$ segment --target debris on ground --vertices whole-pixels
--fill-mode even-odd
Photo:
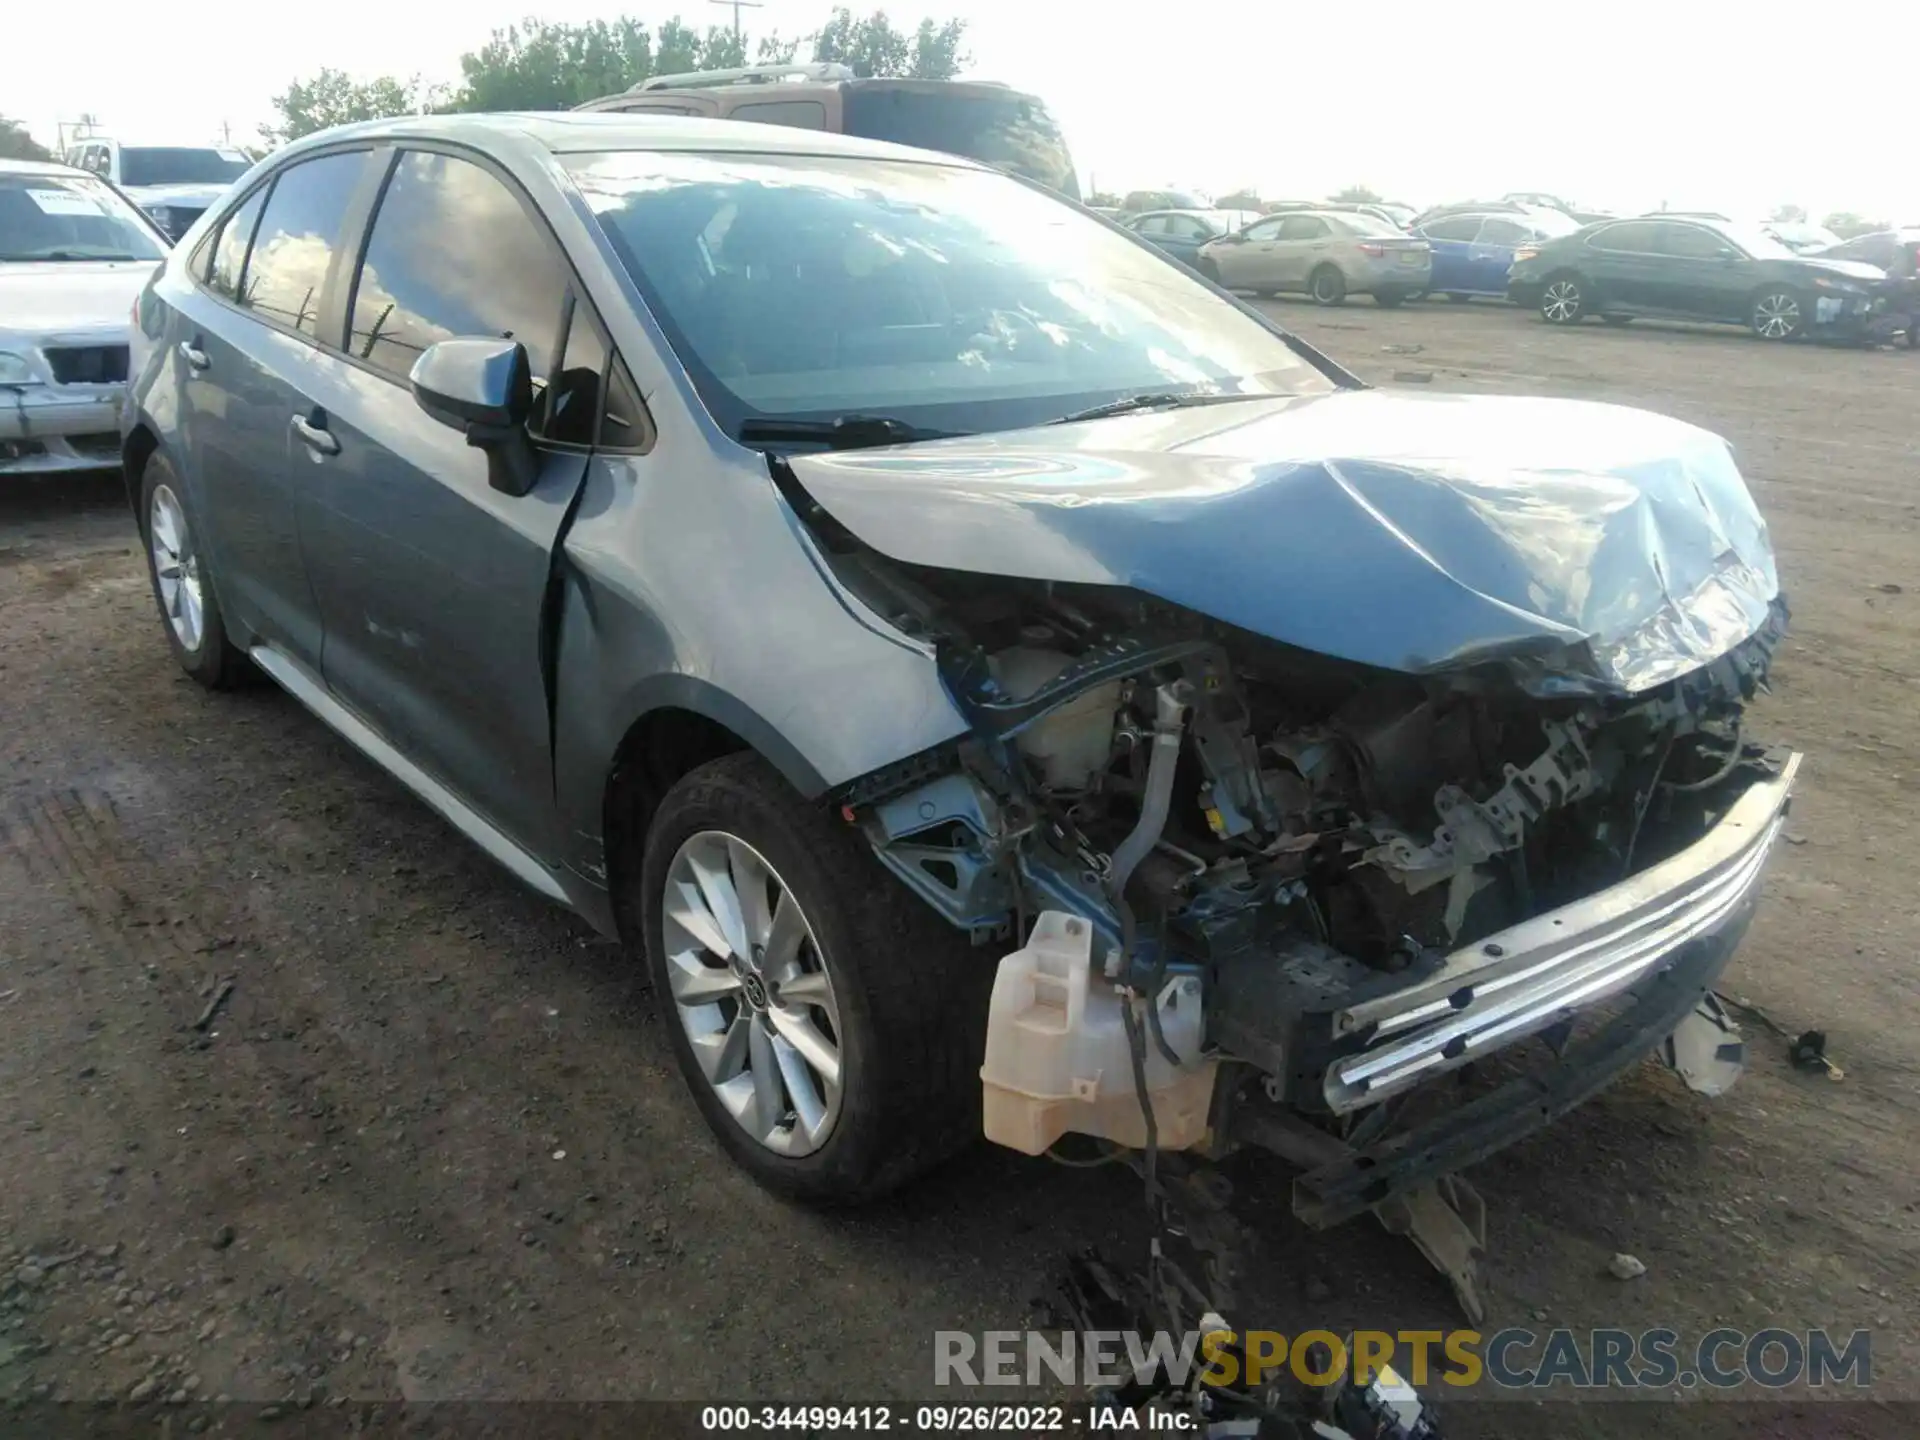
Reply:
[[[1805,1071],[1825,1073],[1830,1080],[1838,1082],[1845,1078],[1845,1070],[1826,1055],[1827,1036],[1823,1030],[1811,1029],[1795,1034],[1758,1006],[1742,998],[1735,998],[1715,993],[1715,997],[1725,1006],[1752,1020],[1788,1043],[1789,1061],[1795,1068]]]
[[[231,979],[223,979],[219,984],[200,1015],[194,1023],[193,1029],[204,1031],[209,1027],[221,1008],[232,994],[235,988],[235,981]]]
[[[1647,1273],[1647,1267],[1640,1259],[1628,1253],[1622,1252],[1614,1255],[1608,1264],[1608,1271],[1615,1278],[1622,1281],[1628,1281],[1642,1277]]]

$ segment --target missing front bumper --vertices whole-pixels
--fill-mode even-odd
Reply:
[[[1774,775],[1751,786],[1704,837],[1680,853],[1585,899],[1526,921],[1448,956],[1437,972],[1415,985],[1349,1006],[1332,1015],[1334,1041],[1355,1036],[1362,1047],[1328,1065],[1323,1085],[1324,1104],[1336,1114],[1365,1107],[1601,1005],[1669,965],[1685,947],[1744,927],[1756,900],[1764,865],[1785,818],[1802,756],[1786,755]]]

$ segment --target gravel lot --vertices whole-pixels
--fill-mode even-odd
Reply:
[[[1137,1182],[1120,1170],[1075,1171],[982,1148],[885,1208],[853,1215],[796,1210],[763,1195],[724,1162],[681,1092],[654,1003],[625,956],[517,887],[401,789],[272,688],[209,697],[173,669],[116,478],[0,487],[0,1389],[0,1397],[135,1398],[183,1426],[231,1428],[260,1414],[207,1404],[217,1395],[278,1405],[438,1400],[927,1398],[934,1329],[1016,1328],[1062,1253],[1095,1237],[1130,1255],[1142,1215]],[[1729,1097],[1706,1103],[1652,1066],[1474,1174],[1491,1207],[1490,1324],[1873,1329],[1876,1395],[1920,1400],[1919,1134],[1920,746],[1920,356],[1764,345],[1738,334],[1640,325],[1558,331],[1500,306],[1417,305],[1389,313],[1359,302],[1335,311],[1282,303],[1274,312],[1374,382],[1605,399],[1660,409],[1728,434],[1776,534],[1796,621],[1760,719],[1811,757],[1762,914],[1725,984],[1793,1030],[1823,1028],[1844,1081],[1793,1071],[1781,1040],[1749,1026],[1750,1074]],[[1446,1288],[1408,1247],[1363,1224],[1315,1237],[1287,1217],[1283,1173],[1257,1160],[1234,1166],[1239,1215],[1260,1236],[1246,1321],[1274,1327],[1455,1325]],[[1516,1410],[1455,1402],[1450,1435],[1746,1434],[1723,1407]],[[1910,1434],[1913,1417],[1866,1405],[1767,1434]],[[1625,1284],[1605,1272],[1618,1250],[1649,1267]],[[204,1033],[193,1026],[227,978],[234,987]]]

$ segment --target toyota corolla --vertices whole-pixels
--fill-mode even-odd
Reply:
[[[622,941],[649,970],[688,1087],[720,1142],[765,1184],[814,1197],[876,1194],[982,1134],[1032,1152],[1067,1142],[1155,1150],[1264,1144],[1306,1167],[1295,1204],[1317,1224],[1389,1204],[1526,1133],[1656,1050],[1702,1090],[1723,1085],[1734,1032],[1709,993],[1749,920],[1799,758],[1761,742],[1746,718],[1787,617],[1766,529],[1726,443],[1695,426],[1614,405],[1373,390],[1260,314],[1067,202],[970,162],[817,132],[675,119],[573,115],[418,118],[325,132],[281,151],[187,233],[139,302],[124,461],[167,640],[185,671],[212,688],[263,670],[530,886]],[[1478,1091],[1453,1072],[1498,1057]]]

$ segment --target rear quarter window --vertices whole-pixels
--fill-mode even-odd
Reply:
[[[783,125],[792,127],[822,130],[826,129],[826,113],[824,104],[817,100],[790,100],[745,103],[733,105],[725,114],[728,119]]]

